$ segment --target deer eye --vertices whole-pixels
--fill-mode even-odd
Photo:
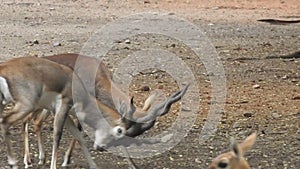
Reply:
[[[218,165],[219,168],[226,168],[228,165],[228,163],[226,162],[219,162]]]
[[[118,134],[122,134],[122,132],[123,132],[121,128],[118,128],[117,131]]]

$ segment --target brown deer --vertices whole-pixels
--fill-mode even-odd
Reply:
[[[238,144],[234,139],[232,139],[231,144],[231,151],[226,153],[224,153],[218,156],[214,159],[209,167],[209,169],[250,169],[250,167],[247,161],[244,157],[244,153],[250,149],[253,145],[256,139],[256,133],[253,133],[245,139],[242,143]]]
[[[88,161],[91,168],[98,168],[92,159],[81,134],[71,119],[68,112],[76,112],[72,114],[91,127],[95,129],[95,141],[94,145],[104,146],[113,140],[118,139],[124,136],[126,132],[126,123],[124,117],[128,114],[133,117],[132,105],[128,110],[125,104],[121,103],[120,108],[124,108],[124,112],[119,108],[119,112],[107,106],[91,95],[87,91],[81,81],[71,69],[67,67],[48,60],[34,57],[22,57],[5,62],[0,64],[0,98],[1,104],[0,108],[1,112],[0,123],[4,140],[7,147],[8,164],[13,168],[17,168],[17,162],[12,149],[9,132],[9,127],[23,121],[34,112],[40,109],[46,109],[54,113],[53,147],[51,163],[50,169],[56,169],[57,153],[64,125],[69,129],[72,134],[79,142]],[[142,122],[148,122],[143,120],[150,119],[157,111],[151,111],[150,114],[136,118],[135,121]],[[7,104],[13,104],[12,109],[7,112],[2,112]],[[160,111],[165,105],[159,107]]]
[[[145,102],[144,108],[136,110],[133,104],[133,100],[127,97],[125,93],[121,92],[116,86],[112,80],[108,70],[103,63],[100,63],[96,77],[96,95],[98,99],[102,103],[103,103],[113,111],[119,110],[119,113],[125,115],[124,112],[126,113],[125,109],[130,108],[131,113],[127,113],[127,120],[123,117],[123,123],[126,123],[126,135],[134,137],[141,134],[145,131],[151,128],[154,124],[157,117],[166,114],[169,110],[172,104],[178,101],[185,93],[188,87],[188,84],[181,90],[177,92],[172,95],[165,101],[154,105],[156,97],[156,94],[151,95]],[[46,110],[44,112],[35,117],[37,118],[34,122],[38,141],[39,149],[39,164],[43,164],[45,159],[45,154],[42,145],[40,130],[42,123],[47,117],[49,114]],[[47,57],[43,57],[67,66],[73,69],[78,55],[76,54],[64,54]],[[29,124],[25,123],[25,132],[24,136],[25,146],[25,153],[24,158],[25,168],[31,167],[31,160],[29,155],[28,132],[27,128]],[[63,166],[67,166],[70,161],[70,156],[76,140],[73,140],[65,156]],[[97,63],[96,59],[88,57],[83,57],[84,61],[88,65]],[[115,105],[112,96],[111,91],[113,90],[117,92],[117,96],[120,104]],[[101,149],[107,144],[96,143],[95,141],[94,146],[95,149]],[[91,68],[91,66],[87,66],[86,68]],[[100,137],[105,134],[101,133]],[[133,115],[133,111],[135,111]]]

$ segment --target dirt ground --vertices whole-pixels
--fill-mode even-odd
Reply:
[[[226,1],[216,0],[208,2],[204,0],[101,0],[93,0],[79,1],[75,0],[33,1],[17,1],[3,1],[0,5],[1,61],[20,56],[44,56],[68,52],[79,53],[84,44],[99,27],[116,19],[142,12],[162,12],[181,17],[199,27],[206,35],[212,43],[220,57],[226,73],[226,96],[225,109],[217,126],[217,131],[208,140],[200,143],[199,136],[203,126],[206,122],[211,102],[211,85],[208,73],[201,62],[190,49],[181,42],[164,36],[147,34],[129,37],[127,41],[119,40],[111,50],[105,60],[110,68],[114,68],[112,63],[127,56],[132,52],[147,48],[158,48],[174,53],[185,61],[196,77],[200,98],[196,121],[183,140],[173,148],[166,152],[160,153],[150,158],[133,159],[141,169],[156,169],[207,168],[213,157],[229,149],[229,138],[234,137],[240,141],[253,132],[257,131],[258,137],[254,147],[245,154],[252,168],[263,169],[298,169],[300,165],[300,73],[300,23],[289,24],[257,22],[262,19],[300,20],[300,2],[296,0],[230,0]],[[137,104],[141,104],[149,93],[144,86],[148,86],[152,90],[160,88],[168,95],[177,90],[176,81],[166,73],[160,71],[154,72],[145,71],[135,76],[130,88],[131,94],[135,96]],[[107,152],[102,153],[94,152],[90,146],[91,151],[100,168],[128,168],[128,164],[123,158]],[[178,102],[167,115],[159,119],[158,123],[141,137],[150,137],[162,132],[172,125],[178,114],[179,106]],[[20,166],[22,166],[23,147],[20,126],[14,126],[12,130],[13,144],[18,156]],[[46,166],[40,168],[48,168],[50,163],[52,122],[48,121],[43,130],[48,159]],[[87,163],[78,145],[73,156],[71,168],[87,168]],[[37,164],[38,148],[31,128],[31,151],[35,164],[34,168],[38,168]],[[7,164],[4,143],[0,143],[0,168],[4,168]],[[67,131],[62,140],[59,163],[62,163],[62,156],[70,138]]]

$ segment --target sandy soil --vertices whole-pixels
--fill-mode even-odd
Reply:
[[[296,0],[264,0],[260,1],[248,0],[235,0],[227,1],[215,0],[208,2],[204,0],[141,0],[126,0],[118,1],[114,0],[96,1],[56,0],[51,2],[45,1],[17,1],[5,1],[0,4],[1,61],[20,56],[44,56],[66,52],[79,53],[86,42],[100,26],[120,18],[141,12],[162,12],[181,17],[199,27],[210,40],[219,55],[224,67],[226,75],[226,100],[225,109],[218,124],[216,133],[204,142],[200,142],[199,135],[206,121],[211,101],[211,82],[203,64],[187,46],[181,42],[165,36],[145,34],[131,37],[126,41],[120,39],[110,51],[105,60],[111,69],[121,59],[126,57],[132,52],[147,48],[157,48],[171,52],[183,59],[193,72],[198,84],[200,98],[196,121],[184,139],[176,146],[167,152],[156,155],[150,158],[134,159],[140,168],[158,169],[177,168],[206,168],[213,158],[220,153],[229,149],[229,138],[234,137],[241,140],[254,131],[258,132],[258,139],[253,148],[246,156],[252,168],[267,169],[298,169],[300,165],[300,131],[299,127],[300,109],[300,65],[299,60],[300,50],[300,24],[270,24],[256,21],[262,19],[300,20],[300,2]],[[131,94],[135,96],[137,104],[141,104],[150,91],[141,90],[148,85],[152,91],[158,87],[168,94],[177,90],[176,81],[162,71],[154,72],[145,71],[135,76],[130,88]],[[123,158],[110,153],[91,152],[101,168],[128,168],[128,164]],[[178,115],[179,103],[168,114],[160,119],[154,128],[145,133],[142,137],[148,137],[162,132],[172,125]],[[23,147],[20,126],[12,127],[13,142],[19,159],[20,166],[22,166]],[[49,167],[51,148],[51,120],[44,127],[45,143],[48,155],[47,164],[41,168]],[[87,168],[87,164],[78,145],[74,154],[71,168]],[[7,165],[4,145],[1,141],[0,162],[0,169]],[[36,167],[38,150],[32,133],[31,151]],[[61,162],[64,148],[68,145],[69,136],[67,132],[63,137],[59,162]]]

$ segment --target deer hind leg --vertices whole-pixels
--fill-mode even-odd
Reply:
[[[15,154],[12,148],[9,130],[9,127],[15,123],[29,115],[32,109],[33,108],[29,106],[25,106],[19,103],[17,103],[12,110],[9,111],[8,115],[0,120],[1,122],[2,136],[3,134],[4,143],[6,144],[7,152],[8,163],[11,169],[16,169],[18,168],[17,163],[17,161],[15,157]]]
[[[64,159],[64,163],[63,161],[62,167],[67,167],[69,166],[71,162],[71,158],[74,147],[75,149],[76,139],[74,138],[72,138],[70,145],[68,149],[65,154]],[[78,120],[76,118],[76,123],[77,127],[81,132],[82,130],[82,128]]]
[[[42,165],[45,164],[45,153],[42,142],[41,129],[43,122],[44,121],[45,121],[50,114],[51,113],[47,110],[45,109],[44,108],[40,114],[39,113],[36,119],[34,119],[34,130],[37,136],[38,147],[39,151],[39,160],[38,165]]]
[[[30,157],[29,148],[29,137],[28,126],[28,122],[24,122],[26,123],[23,123],[23,127],[24,135],[23,134],[24,140],[24,162],[25,168],[29,168],[32,167],[32,162]]]

